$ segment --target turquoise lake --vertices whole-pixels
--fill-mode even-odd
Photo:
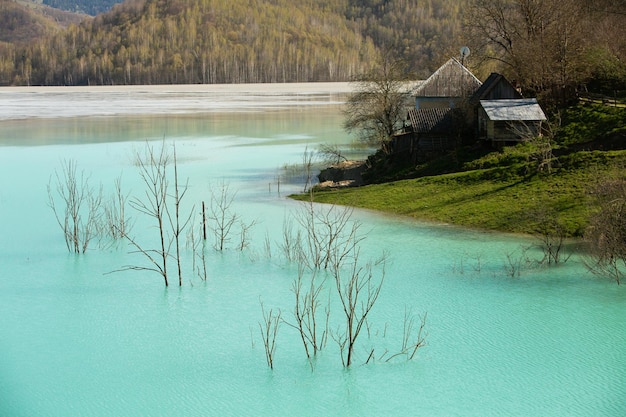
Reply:
[[[283,322],[278,329],[273,371],[267,365],[259,324],[262,320],[261,304],[293,322],[294,298],[292,286],[299,267],[281,252],[286,227],[303,206],[287,197],[304,189],[304,176],[297,174],[304,152],[317,150],[322,143],[334,143],[347,150],[353,139],[342,130],[341,104],[346,95],[309,87],[304,92],[246,89],[240,86],[237,90],[177,89],[0,90],[0,416],[626,416],[626,288],[589,274],[575,254],[564,264],[547,268],[528,261],[543,256],[534,238],[471,230],[366,211],[354,211],[351,218],[361,226],[360,258],[365,262],[387,253],[384,284],[355,348],[353,366],[344,369],[338,344],[331,336],[311,367],[297,331]],[[108,196],[117,177],[130,198],[142,198],[145,191],[134,157],[148,146],[173,148],[175,143],[179,178],[188,184],[182,211],[194,214],[192,226],[196,228],[201,204],[225,184],[233,196],[232,211],[249,227],[245,249],[239,249],[240,231],[234,231],[223,252],[215,250],[210,239],[206,249],[207,279],[201,279],[191,264],[192,249],[183,245],[183,286],[172,278],[168,288],[154,271],[124,269],[129,265],[144,265],[146,260],[125,241],[92,241],[85,255],[68,253],[62,232],[48,203],[47,187],[66,160],[73,160],[92,186]],[[401,357],[385,360],[402,345],[404,312],[426,317],[426,343],[410,361]],[[330,303],[329,330],[337,336],[344,321],[333,283],[323,287],[323,306]],[[151,221],[128,206],[133,236],[150,246],[156,231]],[[510,276],[511,258],[519,265],[519,276]]]

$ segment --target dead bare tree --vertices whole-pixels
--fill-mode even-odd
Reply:
[[[425,346],[427,334],[425,328],[426,327],[427,313],[425,313],[419,317],[419,324],[417,328],[415,328],[416,322],[416,316],[411,312],[405,308],[403,327],[403,336],[400,350],[396,353],[386,357],[386,353],[382,355],[380,359],[389,362],[397,357],[402,356],[406,358],[406,360],[413,360],[418,350]]]
[[[209,206],[209,213],[210,227],[214,234],[215,240],[215,248],[222,252],[231,238],[231,232],[232,228],[236,223],[239,218],[237,214],[232,211],[232,206],[236,193],[230,191],[229,184],[222,182],[217,186],[218,190],[211,189],[211,200]]]
[[[530,251],[533,247],[533,245],[519,245],[516,249],[504,252],[505,260],[503,266],[503,270],[506,275],[512,278],[517,278],[521,276],[524,271],[532,270],[542,263],[533,256],[529,254]]]
[[[282,235],[282,240],[279,246],[286,260],[290,262],[301,259],[302,243],[302,235],[300,231],[294,232],[294,225],[293,218],[290,217],[283,222]]]
[[[272,257],[272,247],[271,240],[268,233],[266,232],[264,239],[263,246],[263,248],[266,258],[269,259]]]
[[[302,162],[304,171],[305,179],[304,187],[303,192],[307,192],[307,191],[312,184],[312,175],[314,152],[308,150],[308,147],[306,147],[303,156]]]
[[[543,264],[547,263],[548,265],[562,263],[566,262],[570,256],[564,254],[565,241],[567,236],[566,229],[562,222],[558,217],[558,214],[550,210],[544,210],[535,214],[538,224],[536,230],[533,234],[540,241],[539,246],[542,250],[544,254],[544,258],[539,262]]]
[[[167,195],[168,184],[167,169],[170,157],[163,142],[158,150],[146,142],[143,154],[137,152],[135,162],[139,169],[139,174],[145,185],[144,198],[133,197],[128,204],[139,212],[155,221],[158,234],[159,245],[157,249],[146,249],[128,234],[124,235],[131,245],[136,249],[135,253],[141,253],[149,262],[149,266],[140,266],[128,265],[122,269],[155,271],[163,278],[165,286],[169,286],[168,271],[168,259],[170,255],[170,247],[171,243],[166,229]]]
[[[347,161],[346,157],[337,144],[321,144],[318,150],[318,153],[323,161],[333,164],[338,164],[343,161]]]
[[[598,209],[591,217],[589,226],[584,236],[587,243],[588,255],[585,260],[585,264],[590,271],[599,276],[607,277],[619,284],[626,274],[626,180],[619,178],[602,181],[592,193],[597,201]]]
[[[345,118],[343,126],[347,132],[354,132],[358,134],[361,141],[365,144],[378,146],[385,152],[389,152],[389,142],[394,133],[402,126],[406,116],[409,85],[407,81],[410,77],[405,62],[393,58],[391,53],[386,53],[375,67],[367,73],[361,74],[354,79],[354,91],[349,95],[343,111]]]
[[[345,259],[363,239],[359,234],[360,222],[352,220],[353,208],[349,207],[329,206],[322,207],[314,204],[312,196],[309,201],[302,203],[300,210],[295,213],[294,218],[302,226],[303,232],[299,240],[300,249],[304,254],[300,259],[307,263],[311,269],[327,269],[331,262],[342,264]]]
[[[524,123],[511,124],[508,129],[516,136],[522,139],[530,147],[526,161],[534,163],[534,169],[528,173],[547,174],[551,174],[554,165],[558,165],[558,158],[554,156],[553,149],[554,139],[560,127],[561,120],[559,114],[556,114],[553,121],[544,122],[537,125]]]
[[[295,323],[285,321],[286,324],[294,328],[299,332],[308,361],[313,369],[313,359],[323,348],[326,344],[329,332],[330,306],[330,297],[324,312],[324,317],[320,316],[319,308],[321,307],[321,298],[325,280],[318,277],[318,270],[313,270],[308,278],[305,278],[306,268],[302,263],[298,263],[298,276],[294,281],[292,285],[292,291],[295,297],[294,317]]]
[[[272,369],[273,369],[274,356],[276,347],[276,339],[281,321],[281,314],[280,309],[276,315],[271,308],[267,313],[263,303],[261,300],[261,306],[263,321],[258,323],[260,329],[265,351],[267,365]]]
[[[292,321],[283,321],[298,331],[308,361],[313,370],[315,356],[326,344],[329,336],[338,344],[343,367],[350,367],[354,362],[357,341],[364,328],[370,333],[368,319],[381,291],[385,276],[385,265],[387,257],[385,253],[377,260],[364,263],[360,261],[360,243],[364,238],[360,233],[360,222],[352,219],[353,209],[315,204],[311,200],[302,204],[284,224],[282,249],[287,260],[298,263],[298,275],[291,286],[295,299]],[[414,358],[416,353],[425,343],[425,333],[426,315],[420,317],[420,324],[415,332],[415,317],[405,314],[404,331],[400,351],[387,358],[387,352],[380,358],[389,360],[401,355],[410,360]],[[340,324],[330,332],[331,306],[331,296],[336,294],[342,312]],[[322,310],[324,294],[328,294],[328,305]],[[375,356],[373,347],[365,364]],[[332,283],[331,288],[324,287],[328,279]],[[295,231],[294,226],[301,226]]]
[[[91,240],[97,235],[100,225],[102,198],[102,186],[97,190],[90,186],[89,179],[82,170],[79,176],[77,170],[77,164],[75,160],[64,160],[62,164],[61,172],[54,170],[56,196],[53,190],[52,177],[47,185],[48,197],[48,204],[53,211],[56,219],[64,234],[65,241],[68,251],[75,253],[84,253],[87,249]],[[62,202],[60,208],[57,197]]]
[[[345,367],[349,367],[353,364],[355,344],[367,319],[379,296],[384,279],[384,257],[375,263],[368,263],[362,266],[359,262],[359,249],[355,248],[351,263],[348,267],[333,268],[331,272],[335,280],[336,288],[345,318],[345,326],[339,329],[333,337],[337,342],[340,348],[342,362]],[[380,278],[374,275],[374,266],[382,266]]]
[[[171,213],[167,204],[166,203],[165,208],[173,234],[174,245],[176,253],[175,254],[175,258],[177,266],[179,286],[182,286],[182,272],[180,246],[180,236],[191,220],[193,213],[193,207],[188,216],[182,219],[181,220],[180,207],[181,203],[188,189],[188,180],[182,188],[179,184],[177,159],[175,143],[173,149],[174,188],[173,190],[174,214]]]
[[[190,223],[192,226],[188,228],[187,237],[187,247],[191,250],[192,256],[192,269],[202,281],[206,281],[208,276],[207,271],[206,246],[206,240],[203,235],[204,229],[204,220],[198,222],[193,214]],[[194,224],[197,225],[197,229],[193,226]]]
[[[128,265],[121,270],[142,270],[156,272],[163,278],[165,285],[169,286],[169,279],[168,260],[173,259],[177,266],[178,284],[182,287],[182,258],[180,237],[191,221],[193,212],[193,208],[187,217],[181,218],[181,203],[187,191],[187,184],[181,187],[178,177],[178,165],[176,157],[176,149],[174,144],[173,157],[168,153],[164,140],[158,149],[147,143],[142,153],[137,152],[135,162],[139,170],[139,174],[145,186],[143,198],[135,197],[129,201],[129,205],[141,214],[155,222],[158,233],[158,247],[149,249],[127,233],[122,234],[135,249],[132,253],[138,253],[144,256],[148,261],[148,266]],[[169,188],[170,184],[168,166],[173,161],[173,175],[174,185],[170,195]],[[170,252],[174,245],[174,255]]]
[[[104,225],[105,231],[103,234],[107,235],[113,239],[118,239],[122,238],[129,233],[132,226],[131,219],[127,217],[126,210],[129,194],[123,192],[122,185],[121,176],[118,176],[114,182],[114,191],[107,204],[104,205],[104,215],[105,221]]]
[[[250,233],[251,229],[258,223],[254,220],[248,223],[240,220],[239,223],[240,229],[239,238],[239,242],[237,248],[240,251],[242,251],[248,247],[250,243]]]

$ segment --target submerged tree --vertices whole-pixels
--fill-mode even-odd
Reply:
[[[534,233],[533,233],[540,243],[539,246],[542,250],[544,254],[544,258],[539,263],[553,264],[564,263],[569,259],[569,255],[564,254],[565,243],[567,235],[567,231],[563,221],[559,217],[555,210],[546,209],[536,213],[535,216],[537,223],[537,227]]]
[[[158,235],[158,247],[149,249],[125,232],[124,236],[136,250],[135,253],[141,253],[148,261],[148,266],[129,265],[122,269],[154,271],[163,278],[165,285],[169,285],[169,271],[168,260],[173,259],[177,266],[178,284],[182,286],[182,273],[180,243],[180,237],[191,220],[191,213],[186,218],[181,218],[180,211],[181,202],[186,193],[187,185],[179,186],[175,146],[173,159],[174,171],[174,187],[169,195],[170,181],[168,167],[172,159],[163,141],[158,149],[147,143],[143,153],[136,153],[136,163],[139,169],[140,176],[145,186],[143,198],[135,197],[129,201],[130,206],[154,222]],[[170,252],[173,244],[175,253]],[[170,207],[172,202],[174,207]]]
[[[285,247],[289,244],[299,253],[298,261],[307,264],[310,269],[328,269],[331,265],[340,266],[351,252],[365,238],[359,234],[360,222],[352,220],[353,208],[349,207],[330,206],[326,207],[316,205],[312,199],[302,203],[299,210],[295,212],[294,217],[296,221],[302,228],[302,233],[295,236],[285,234]],[[291,242],[287,242],[287,237],[291,237]]]
[[[104,204],[104,221],[102,234],[113,239],[120,239],[130,232],[132,223],[126,212],[126,208],[128,201],[129,195],[123,192],[122,185],[121,176],[115,179],[114,184],[114,192],[108,202]]]
[[[175,258],[177,265],[177,267],[179,286],[182,286],[181,246],[180,238],[182,233],[191,221],[193,209],[186,218],[181,219],[180,209],[181,203],[188,189],[188,182],[186,182],[184,186],[181,187],[179,183],[177,158],[175,145],[174,143],[173,152],[174,188],[172,197],[174,205],[174,212],[172,213],[167,204],[166,206],[166,210],[173,236],[175,251]]]
[[[237,193],[231,192],[229,183],[223,182],[218,185],[217,190],[211,189],[211,198],[209,206],[209,213],[210,227],[213,232],[215,239],[215,249],[221,251],[225,249],[227,244],[232,237],[232,229],[239,218],[237,214],[231,208]]]
[[[588,228],[585,233],[585,238],[588,246],[588,257],[585,264],[593,274],[613,279],[619,285],[626,275],[626,180],[622,179],[605,180],[597,186],[593,193],[599,204],[599,210],[591,216]]]
[[[75,160],[65,160],[62,164],[61,172],[55,170],[55,186],[53,187],[51,178],[47,186],[48,196],[48,204],[53,211],[56,219],[63,232],[68,251],[75,253],[85,253],[92,239],[96,236],[98,232],[101,213],[100,209],[102,204],[102,189],[94,189],[89,183],[89,179],[82,170],[80,174],[77,173],[77,164]]]
[[[340,328],[334,336],[340,348],[342,361],[345,367],[349,367],[353,364],[355,344],[367,319],[379,296],[384,279],[384,258],[374,263],[367,263],[363,265],[359,263],[359,252],[356,248],[353,258],[348,268],[334,266],[332,273],[345,319],[344,326]],[[373,268],[377,265],[382,265],[382,270],[380,276],[376,276]]]
[[[306,275],[305,266],[303,263],[298,263],[298,275],[292,285],[292,289],[295,299],[295,304],[293,314],[295,323],[284,321],[290,326],[298,330],[301,338],[307,359],[313,369],[313,358],[325,347],[329,332],[330,298],[322,316],[320,311],[321,305],[321,298],[323,294],[325,280],[319,276],[319,271],[313,270],[309,276]]]
[[[166,229],[166,212],[168,179],[166,168],[169,162],[169,156],[163,143],[159,150],[147,143],[143,155],[138,152],[135,161],[139,169],[139,173],[145,185],[144,198],[134,197],[129,204],[140,213],[155,221],[158,234],[159,243],[157,249],[149,249],[145,248],[127,234],[124,235],[135,249],[137,253],[141,253],[149,262],[149,266],[128,266],[124,269],[155,271],[162,276],[165,286],[169,285],[167,261],[169,257],[170,244]]]
[[[367,325],[370,314],[379,296],[384,281],[386,253],[377,261],[363,262],[360,258],[360,244],[364,238],[359,231],[361,224],[352,218],[353,209],[348,207],[324,206],[307,201],[303,203],[300,210],[295,212],[294,219],[303,229],[297,233],[292,232],[293,223],[289,223],[290,228],[284,232],[284,251],[289,259],[298,263],[298,275],[291,286],[295,297],[294,322],[286,323],[299,331],[307,358],[312,367],[312,359],[325,345],[329,334],[339,346],[343,366],[348,367],[354,364],[357,341],[363,330]],[[333,331],[329,331],[331,315],[331,296],[336,296],[340,307],[341,324]],[[407,341],[403,342],[402,354],[412,358],[419,347],[423,346],[423,321],[414,346]],[[406,332],[412,333],[413,327],[412,321],[406,325],[404,338],[408,338]],[[327,306],[324,310],[322,301],[327,293],[329,300]]]
[[[267,313],[266,311],[263,302],[260,302],[262,313],[263,322],[259,322],[259,327],[264,345],[267,365],[272,369],[274,365],[274,356],[276,348],[276,339],[281,321],[281,313],[279,309],[276,314],[271,308]]]

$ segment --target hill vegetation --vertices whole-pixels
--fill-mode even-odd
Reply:
[[[27,1],[18,2],[7,0],[0,0],[0,45],[8,46],[10,44],[16,44],[21,45],[34,40],[40,40],[55,33],[72,24],[77,24],[85,17],[74,13],[70,13],[36,3]]]
[[[461,30],[461,2],[454,0],[340,0],[290,0],[128,0],[105,13],[24,47],[7,48],[0,56],[0,84],[37,85],[208,83],[346,81],[365,71],[380,58],[381,51],[390,51],[409,58],[410,67],[426,73],[432,70],[436,57],[459,47],[457,39]]]

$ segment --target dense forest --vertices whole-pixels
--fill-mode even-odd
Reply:
[[[464,1],[452,0],[158,0],[129,0],[113,7],[110,11],[24,46],[9,44],[0,45],[0,85],[55,85],[281,82],[346,81],[367,70],[377,62],[382,52],[390,51],[408,59],[409,66],[424,76],[437,66],[437,57],[447,56],[458,48],[462,24],[460,10]]]

